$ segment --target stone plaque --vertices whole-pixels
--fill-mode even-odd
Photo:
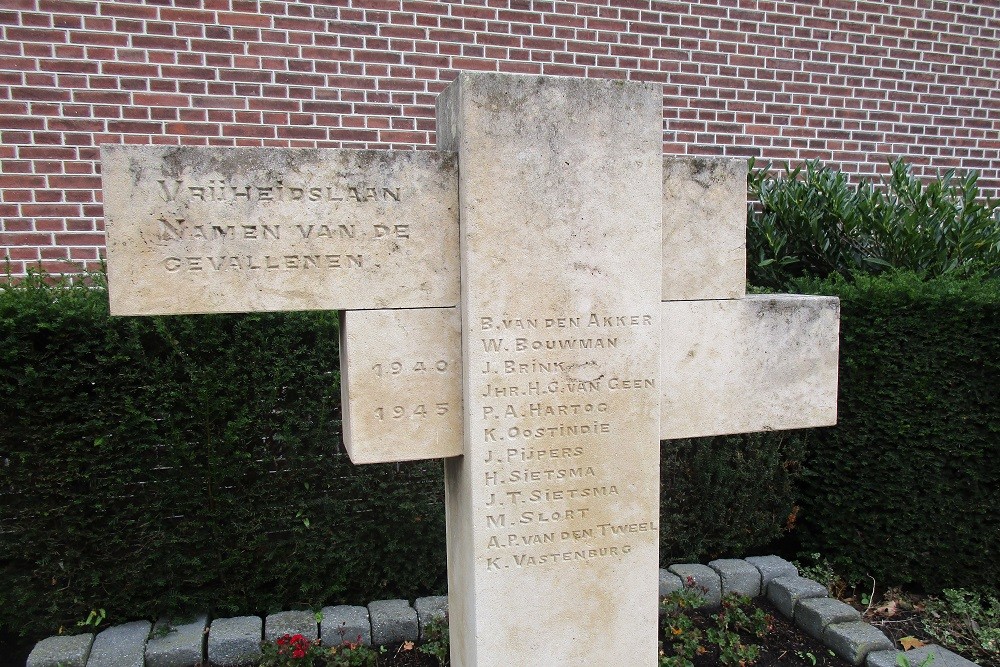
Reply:
[[[137,315],[325,309],[356,309],[455,306],[458,301],[457,167],[454,155],[431,152],[400,152],[321,149],[103,146],[102,158],[111,312],[117,315]]]
[[[662,166],[661,150],[662,96],[658,86],[614,81],[462,74],[438,99],[439,145],[458,152],[461,166],[463,390],[466,422],[464,456],[446,460],[446,504],[449,538],[449,590],[453,664],[478,666],[653,665],[656,660],[659,488],[659,380]]]
[[[460,319],[456,307],[367,311],[345,311],[341,317],[341,379],[344,444],[353,463],[373,463],[458,456],[462,453],[461,342]]]

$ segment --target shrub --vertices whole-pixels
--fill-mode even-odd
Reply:
[[[765,547],[794,527],[796,511],[795,493],[801,458],[808,443],[809,431],[794,431],[666,441],[661,443],[661,490],[660,559],[662,563],[701,562],[721,557],[739,557]]]
[[[107,622],[205,610],[221,615],[318,606],[332,600],[361,603],[382,597],[415,597],[445,590],[445,572],[442,468],[439,461],[354,467],[341,451],[339,413],[338,337],[336,313],[298,313],[110,319],[105,289],[51,284],[34,275],[20,285],[0,287],[0,573],[0,629],[39,637],[85,618],[91,609],[107,609]]]
[[[838,426],[811,432],[799,490],[803,510],[801,539],[806,550],[824,553],[849,580],[871,574],[882,584],[917,584],[931,590],[949,587],[1000,588],[1000,521],[1000,418],[1000,326],[1000,281],[957,280],[949,277],[926,281],[913,274],[895,274],[881,277],[857,276],[853,284],[840,279],[801,281],[794,286],[804,292],[839,295],[842,305]]]
[[[1000,275],[1000,203],[981,198],[976,172],[961,176],[950,170],[925,186],[901,159],[890,163],[890,174],[878,185],[865,181],[853,187],[842,174],[815,160],[793,170],[786,165],[783,176],[775,177],[766,169],[751,168],[748,177],[749,194],[747,247],[749,283],[764,287],[783,290],[793,278],[807,276],[825,278],[834,274],[848,279],[856,272],[877,274],[889,269],[902,269],[928,279],[939,276]]]

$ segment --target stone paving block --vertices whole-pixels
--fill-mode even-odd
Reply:
[[[708,566],[699,564],[673,564],[667,570],[680,577],[685,586],[692,582],[706,599],[704,607],[708,609],[718,609],[721,605],[721,580],[717,572]]]
[[[683,582],[679,576],[665,569],[659,569],[659,597],[662,598],[673,592],[683,588]]]
[[[758,569],[761,574],[761,590],[763,594],[766,594],[770,582],[779,577],[798,576],[797,568],[791,563],[777,556],[771,555],[765,556],[757,556],[744,558],[746,561]]]
[[[838,600],[824,597],[800,599],[794,610],[794,621],[796,625],[808,634],[817,639],[822,641],[824,632],[828,625],[836,623],[843,623],[862,620],[860,612],[849,605]]]
[[[419,634],[419,626],[416,612],[406,600],[380,600],[369,603],[368,607],[372,630],[372,643],[377,646],[400,643],[404,641],[417,641]]]
[[[448,610],[448,600],[447,596],[431,596],[427,597],[417,598],[414,603],[414,608],[417,614],[420,640],[424,640],[424,629],[427,624],[435,618],[441,618],[446,619]]]
[[[371,626],[368,609],[361,606],[338,605],[323,608],[320,635],[324,646],[336,646],[345,642],[360,643],[366,646],[372,646]]]
[[[709,562],[708,566],[717,572],[720,577],[723,596],[733,593],[750,597],[756,597],[760,595],[761,589],[761,575],[759,570],[753,565],[744,560],[738,559],[720,559]]]
[[[905,655],[911,667],[920,667],[929,656],[933,656],[933,660],[926,667],[979,667],[979,665],[957,654],[936,645],[930,645],[904,652],[897,650],[874,651],[868,654],[866,661],[866,667],[898,667],[897,655]]]
[[[152,625],[149,621],[137,621],[110,627],[98,634],[95,639],[87,663],[87,667],[144,667],[145,647]]]
[[[242,617],[223,618],[213,620],[210,627],[208,639],[208,658],[209,662],[220,667],[232,667],[246,663],[256,662],[261,657],[262,619],[256,616],[244,616]]]
[[[895,645],[882,632],[871,625],[862,621],[830,624],[824,632],[823,641],[838,656],[853,665],[860,665],[864,663],[868,654],[874,651],[893,649]]]
[[[767,590],[767,597],[786,618],[793,618],[796,604],[800,599],[823,597],[828,595],[827,589],[816,581],[797,576],[779,577],[771,581]]]
[[[292,635],[301,634],[311,641],[317,639],[319,635],[318,624],[315,613],[311,611],[285,611],[267,615],[264,624],[264,641],[272,642],[286,634]]]
[[[202,615],[189,622],[175,622],[168,619],[159,619],[153,628],[145,650],[145,667],[188,667],[202,663],[205,659],[205,640],[207,625],[207,615]]]
[[[27,658],[26,667],[85,667],[89,656],[94,638],[94,634],[83,634],[71,636],[55,636],[44,639],[37,643]]]

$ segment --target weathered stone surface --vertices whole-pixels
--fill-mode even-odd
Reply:
[[[839,302],[836,298],[792,295],[752,295],[740,300],[666,302],[662,304],[661,407],[661,438],[669,439],[832,425],[836,423],[839,334]]]
[[[788,295],[753,295],[741,300],[663,303],[661,362],[661,437],[665,439],[820,426],[835,423],[839,334],[839,304],[836,298]],[[353,462],[362,463],[446,457],[460,454],[462,437],[460,335],[457,309],[413,309],[345,313],[341,345],[345,415],[345,443]]]
[[[791,563],[786,560],[774,555],[766,555],[764,556],[753,556],[743,559],[758,569],[761,574],[761,589],[762,593],[766,593],[768,586],[772,580],[779,577],[792,576],[798,576],[798,569]]]
[[[683,583],[680,577],[666,569],[659,569],[659,597],[663,597],[683,588]]]
[[[145,650],[145,667],[189,667],[202,663],[205,659],[205,648],[207,624],[207,615],[202,615],[193,621],[176,623],[168,619],[161,619],[154,625]]]
[[[789,576],[787,577],[779,577],[771,581],[767,589],[767,597],[778,609],[783,615],[790,619],[794,617],[795,607],[799,600],[818,597],[826,597],[828,593],[827,589],[817,582],[798,576]]]
[[[149,621],[136,621],[120,625],[110,627],[98,634],[95,639],[87,663],[88,667],[144,667],[144,659],[145,647],[152,625]]]
[[[684,586],[694,586],[706,599],[704,607],[708,609],[715,609],[720,608],[722,592],[720,576],[715,570],[705,565],[697,564],[674,564],[667,569],[681,579]]]
[[[761,576],[758,569],[746,561],[739,559],[718,559],[708,563],[708,566],[717,572],[720,578],[722,595],[733,593],[750,597],[755,597],[761,594]]]
[[[84,634],[71,636],[55,636],[44,639],[36,644],[27,658],[26,667],[85,667],[89,656],[94,638],[94,634]]]
[[[662,97],[658,86],[633,82],[461,73],[438,99],[438,146],[459,152],[465,421],[465,456],[446,459],[452,665],[493,666],[653,664],[656,659],[657,581],[659,308],[662,278]],[[545,470],[584,470],[585,479],[555,480]],[[542,461],[521,454],[566,449],[569,455]]]
[[[233,667],[258,660],[261,655],[262,627],[262,618],[255,616],[245,616],[241,617],[223,618],[213,620],[210,627],[208,639],[208,658],[211,664],[221,667]]]
[[[368,608],[372,631],[372,643],[377,646],[399,643],[405,641],[416,641],[419,637],[419,626],[417,613],[406,600],[382,600],[369,603]]]
[[[431,596],[427,597],[417,598],[414,603],[414,608],[417,614],[421,641],[425,639],[424,634],[424,629],[429,622],[436,618],[447,619],[448,611],[448,600],[447,596]]]
[[[268,615],[264,622],[264,641],[273,641],[285,634],[293,635],[300,634],[310,640],[314,640],[319,637],[318,623],[314,612],[308,611],[285,611]]]
[[[896,650],[873,651],[868,654],[865,661],[866,667],[898,667],[897,656],[904,655],[909,662],[911,667],[979,667],[977,663],[971,661],[955,653],[936,645],[930,645],[904,652]],[[929,656],[933,656],[931,662],[924,666],[924,662]]]
[[[824,643],[841,658],[853,665],[860,665],[864,663],[867,655],[871,652],[891,649],[895,646],[883,633],[869,624],[862,621],[839,623],[827,626],[823,638]]]
[[[459,297],[457,166],[454,156],[427,151],[401,152],[330,149],[115,146],[101,146],[111,312],[120,315],[455,306]]]
[[[449,457],[462,454],[461,323],[457,308],[344,311],[341,322],[341,378],[343,417],[343,442],[353,463],[368,463]]]
[[[836,623],[843,623],[861,620],[861,614],[851,606],[839,600],[822,597],[800,599],[794,608],[794,621],[797,626],[816,639],[822,640],[827,626]]]
[[[367,607],[339,605],[322,608],[323,617],[320,627],[320,636],[324,646],[336,646],[345,642],[358,643],[367,646],[372,646],[371,625]]]
[[[745,295],[746,275],[746,187],[747,163],[744,159],[679,156],[666,156],[663,161],[663,229],[662,236],[663,258],[663,300],[739,299]]]

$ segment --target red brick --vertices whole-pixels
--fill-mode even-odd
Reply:
[[[61,43],[66,41],[66,32],[62,30],[43,28],[27,28],[23,27],[9,26],[5,30],[6,39],[16,42],[37,42],[49,44],[56,43]]]
[[[15,87],[10,90],[12,100],[36,101],[70,101],[71,97],[70,91],[47,87]],[[41,84],[44,85],[52,85],[50,84]]]
[[[242,109],[246,108],[246,102],[243,98],[229,97],[223,97],[203,96],[199,95],[192,98],[192,104],[196,107],[212,109]]]
[[[0,148],[6,175],[93,178],[94,142],[425,147],[433,140],[435,97],[460,68],[658,80],[665,84],[666,145],[691,153],[760,154],[776,158],[829,157],[855,173],[876,173],[883,167],[870,156],[914,144],[911,153],[927,162],[983,168],[986,192],[1000,189],[990,102],[1000,102],[994,85],[1000,65],[992,13],[967,18],[936,7],[929,18],[900,7],[865,1],[858,13],[847,0],[825,0],[823,4],[763,2],[752,9],[730,8],[715,0],[658,3],[652,12],[644,0],[599,4],[513,2],[508,6],[379,0],[359,6],[232,0],[187,0],[155,5],[112,3],[97,5],[66,0],[38,0],[50,13],[30,12],[7,32],[24,39],[0,43],[0,57],[9,56],[0,78],[11,99],[0,102],[5,142]],[[100,217],[99,189],[83,180],[79,189],[4,188],[9,216],[19,216],[18,206],[83,205],[85,216]],[[58,231],[66,218],[45,217],[42,226]],[[897,25],[881,24],[871,17],[881,13],[899,20]],[[23,2],[31,10],[34,2],[8,0],[5,9]],[[25,160],[11,162],[16,149]],[[918,41],[901,43],[907,33]]]
[[[7,246],[42,246],[49,245],[52,239],[51,235],[38,233],[14,233],[0,232],[0,245]]]

